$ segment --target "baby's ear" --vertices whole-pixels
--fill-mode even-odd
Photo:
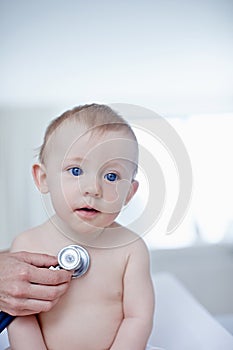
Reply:
[[[125,204],[126,206],[133,197],[137,191],[139,184],[140,183],[136,180],[133,180],[130,186],[130,188],[125,201]]]
[[[47,178],[45,166],[41,164],[34,164],[32,167],[32,173],[34,181],[37,187],[41,193],[45,194],[49,192],[47,181]]]

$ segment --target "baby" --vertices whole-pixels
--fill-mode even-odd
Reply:
[[[135,179],[138,160],[138,146],[136,138],[132,130],[125,120],[109,107],[104,105],[91,104],[74,108],[51,122],[46,131],[43,144],[40,150],[39,161],[32,170],[35,183],[42,194],[49,193],[55,214],[46,222],[21,234],[14,240],[11,250],[44,253],[55,255],[66,245],[82,245],[90,254],[90,266],[86,274],[76,279],[72,279],[69,289],[52,310],[31,316],[17,317],[8,328],[11,350],[65,350],[145,350],[151,332],[154,309],[154,294],[150,275],[149,256],[146,246],[140,237],[115,221],[122,208],[128,203],[137,191],[138,183]]]

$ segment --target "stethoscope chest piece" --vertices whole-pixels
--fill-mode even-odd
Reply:
[[[90,258],[88,253],[86,249],[78,245],[70,245],[68,246],[63,248],[59,251],[58,255],[58,259],[59,267],[66,270],[74,270],[74,272],[72,276],[74,278],[80,277],[86,273],[89,267],[90,263]]]

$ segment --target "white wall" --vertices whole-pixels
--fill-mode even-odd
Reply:
[[[64,106],[93,101],[134,103],[150,108],[163,115],[185,116],[196,113],[219,113],[232,112],[233,71],[232,67],[233,55],[232,37],[233,29],[232,15],[233,11],[233,2],[229,0],[193,0],[189,1],[181,0],[141,0],[115,1],[103,0],[97,1],[65,0],[0,0],[0,28],[1,44],[0,67],[1,82],[0,105],[60,105]]]
[[[49,109],[15,109],[8,108],[6,109],[1,109],[0,127],[1,133],[0,161],[1,165],[0,170],[0,216],[1,226],[0,245],[1,249],[9,247],[12,240],[15,235],[30,227],[40,223],[46,218],[41,202],[40,194],[35,188],[31,174],[31,166],[34,160],[35,162],[36,148],[41,145],[43,132],[51,117]]]

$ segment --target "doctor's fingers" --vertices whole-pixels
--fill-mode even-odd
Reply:
[[[37,267],[49,267],[49,266],[57,264],[57,258],[53,256],[46,254],[36,253],[32,253],[24,251],[20,251],[20,252],[9,253],[8,256],[15,260],[17,260],[27,264],[36,266]]]
[[[69,284],[65,283],[55,286],[50,286],[31,284],[28,283],[27,286],[23,285],[19,288],[12,288],[11,292],[8,296],[4,298],[2,305],[2,310],[14,316],[20,316],[42,312],[46,312],[50,310],[57,302],[62,295],[67,291]]]
[[[72,272],[71,271],[61,270],[52,270],[45,268],[40,268],[33,266],[29,265],[27,270],[26,270],[22,272],[21,279],[24,280],[28,281],[32,283],[50,286],[57,286],[57,285],[66,283],[70,282],[72,276]]]
[[[41,312],[46,312],[50,310],[56,304],[59,299],[58,299],[51,301],[44,300],[30,299],[19,299],[21,300],[11,298],[8,302],[3,308],[4,311],[9,314],[13,316],[23,316],[40,313]]]
[[[67,290],[69,286],[68,282],[53,286],[51,285],[30,284],[24,294],[23,297],[30,299],[34,299],[42,301],[55,301],[61,297]]]

